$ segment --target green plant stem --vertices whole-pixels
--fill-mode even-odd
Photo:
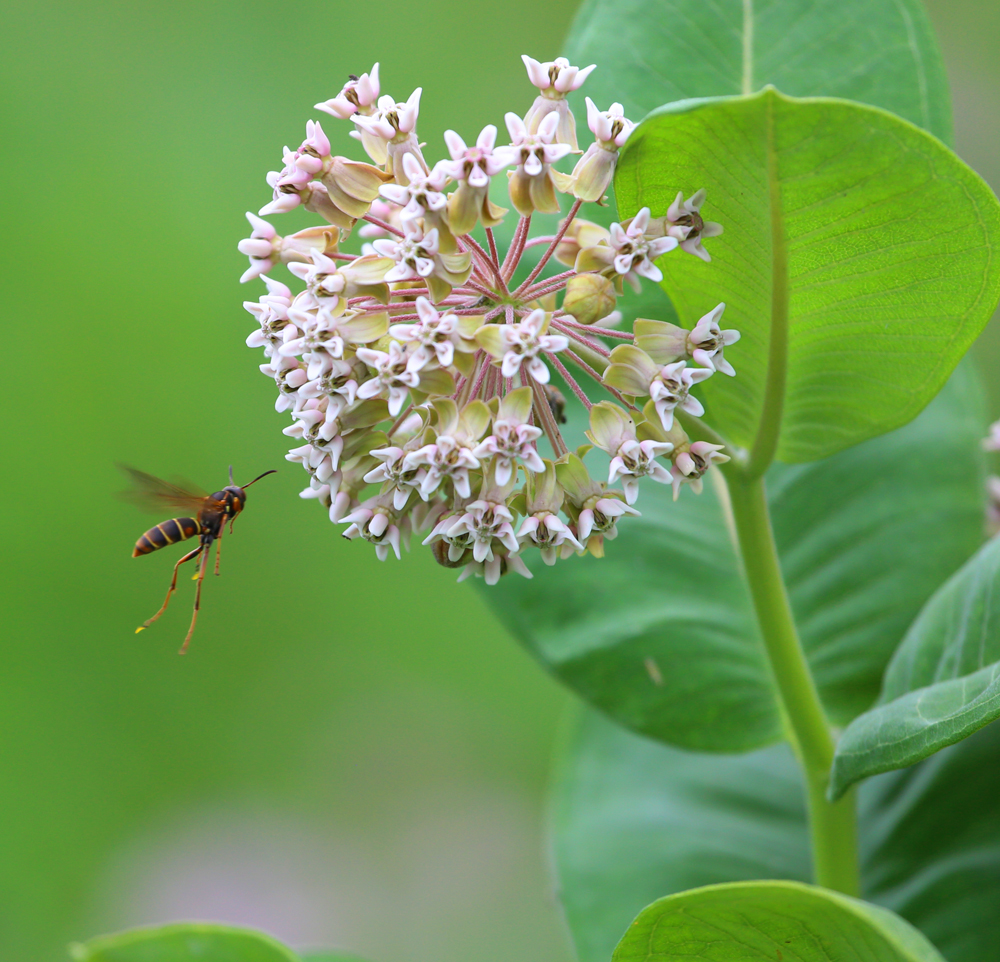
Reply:
[[[852,793],[833,804],[827,800],[826,794],[835,743],[796,630],[773,535],[763,480],[732,471],[727,478],[739,548],[746,577],[783,712],[788,735],[802,767],[805,779],[812,846],[814,879],[818,884],[856,897],[860,891],[855,801]]]

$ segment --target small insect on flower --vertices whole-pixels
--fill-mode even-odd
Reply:
[[[211,495],[167,482],[139,470],[122,465],[121,469],[132,478],[133,488],[123,493],[124,498],[145,508],[156,510],[171,508],[188,510],[192,516],[173,517],[152,527],[139,538],[134,546],[133,557],[144,555],[171,544],[199,536],[199,546],[182,556],[174,566],[171,584],[161,608],[137,629],[137,633],[147,628],[164,613],[175,589],[180,565],[201,556],[202,560],[192,580],[198,580],[191,623],[179,654],[185,653],[194,630],[200,606],[201,589],[212,542],[218,542],[215,572],[218,576],[222,539],[225,523],[229,521],[231,530],[236,516],[243,510],[246,499],[245,489],[268,474],[275,473],[274,469],[265,472],[243,486],[233,484],[232,465],[229,470],[230,485]]]

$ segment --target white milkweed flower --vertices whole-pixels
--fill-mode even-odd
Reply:
[[[297,389],[308,381],[306,369],[295,359],[274,356],[268,364],[260,365],[261,372],[273,378],[279,393],[275,403],[275,410],[281,413],[294,407],[298,401]]]
[[[524,507],[525,517],[517,532],[518,541],[522,548],[529,544],[539,548],[543,562],[550,566],[555,564],[559,556],[566,550],[584,552],[585,546],[576,537],[571,527],[558,516],[566,495],[557,479],[555,465],[550,461],[543,461],[543,469],[528,475],[524,489],[525,502]]]
[[[496,482],[500,485],[506,485],[512,478],[518,462],[523,463],[529,472],[544,472],[545,466],[534,444],[542,434],[541,428],[528,424],[532,406],[532,389],[523,386],[506,395],[500,402],[493,420],[492,433],[481,441],[472,454],[483,461],[495,457],[494,468]]]
[[[406,186],[399,184],[384,184],[379,189],[380,195],[403,208],[399,216],[402,223],[411,222],[421,217],[439,215],[447,206],[448,200],[442,192],[447,182],[447,174],[437,166],[427,174],[412,154],[405,154],[402,159],[402,165],[407,181]]]
[[[318,437],[303,446],[290,450],[286,456],[286,460],[293,461],[299,461],[307,465],[314,477],[321,482],[328,482],[337,470],[344,447],[345,442],[343,436],[338,434],[328,438]]]
[[[391,341],[387,352],[364,348],[357,350],[357,357],[375,371],[374,376],[359,386],[356,397],[363,399],[374,398],[384,393],[388,395],[388,408],[390,416],[396,416],[401,410],[411,388],[417,387],[421,381],[418,372],[408,369],[406,356],[402,347],[397,341]]]
[[[377,560],[386,561],[391,548],[397,560],[401,559],[400,547],[401,533],[391,508],[381,503],[381,498],[374,498],[341,520],[349,525],[342,535],[349,540],[360,537],[375,545]]]
[[[524,517],[517,532],[518,541],[522,548],[529,543],[539,548],[542,560],[546,565],[553,566],[566,546],[582,553],[586,548],[576,537],[569,525],[553,512],[541,510]]]
[[[709,368],[689,368],[683,360],[662,367],[649,386],[648,394],[654,402],[664,430],[669,431],[673,424],[674,410],[678,408],[698,418],[704,414],[704,406],[688,392],[697,383],[709,377],[714,371]]]
[[[379,97],[377,103],[378,110],[370,116],[354,116],[355,122],[365,130],[389,142],[402,135],[408,135],[414,131],[419,111],[419,102],[422,91],[418,86],[405,103],[397,103],[389,96]],[[377,159],[375,163],[385,163]]]
[[[294,303],[297,308],[304,311],[322,309],[343,311],[346,307],[346,299],[344,295],[347,285],[347,278],[340,270],[336,262],[314,248],[311,263],[293,263],[288,265],[289,271],[306,283],[306,290],[297,296]]]
[[[315,177],[323,171],[326,163],[330,158],[331,144],[320,123],[309,120],[306,126],[307,133],[305,139],[293,156],[292,163],[296,168],[310,175],[310,178]]]
[[[592,64],[582,69],[571,65],[567,59],[562,57],[550,62],[540,62],[526,55],[521,55],[531,82],[540,92],[523,120],[530,133],[536,132],[541,121],[550,113],[557,113],[559,121],[556,137],[558,142],[570,145],[573,151],[578,151],[574,116],[565,97],[569,92],[579,89],[596,66]]]
[[[719,223],[703,220],[700,211],[707,197],[705,189],[699,189],[688,199],[684,201],[683,192],[679,192],[665,215],[652,221],[647,231],[648,236],[672,236],[679,240],[681,249],[693,254],[707,262],[711,262],[711,257],[702,244],[703,240],[721,235],[724,227]]]
[[[530,578],[531,574],[518,558],[520,546],[514,531],[514,512],[507,503],[512,485],[498,483],[491,469],[484,471],[483,484],[479,497],[444,516],[423,542],[431,545],[440,542],[445,549],[448,561],[452,566],[465,565],[460,581],[472,574],[484,575],[488,583],[495,583],[505,568],[511,568]]]
[[[423,475],[419,468],[407,467],[403,464],[406,454],[403,448],[396,446],[388,446],[383,448],[370,450],[370,455],[382,462],[363,476],[367,483],[378,484],[388,482],[392,493],[394,510],[400,511],[404,508],[413,490],[420,486]]]
[[[277,352],[283,356],[302,356],[307,365],[307,374],[310,381],[332,369],[334,359],[343,358],[344,348],[344,339],[338,334],[337,325],[338,319],[325,314],[298,310],[293,307],[290,312],[290,317],[294,320],[300,335],[284,342]]]
[[[528,131],[522,119],[516,113],[508,112],[504,117],[511,139],[511,144],[508,150],[518,165],[528,177],[536,177],[542,174],[547,166],[556,162],[571,152],[572,148],[567,144],[555,142],[558,126],[556,117],[546,117],[534,133]]]
[[[469,471],[479,469],[481,465],[473,450],[485,430],[490,418],[489,408],[480,401],[473,401],[460,410],[455,402],[450,400],[433,401],[434,423],[425,436],[429,442],[407,454],[402,465],[407,470],[420,469],[422,473],[420,488],[421,497],[425,500],[447,479],[451,481],[456,495],[461,498],[469,498],[471,494]]]
[[[624,117],[622,105],[614,102],[607,111],[600,112],[590,97],[586,98],[588,125],[595,137],[595,141],[580,158],[570,175],[557,174],[555,178],[556,185],[561,191],[570,192],[579,200],[600,203],[611,183],[620,150],[636,125]]]
[[[517,553],[519,546],[513,527],[513,514],[504,504],[483,500],[477,500],[467,505],[464,512],[453,522],[448,530],[448,536],[453,542],[464,540],[473,553],[473,560],[477,562],[492,561],[495,541],[512,553]]]
[[[512,147],[495,147],[497,128],[491,124],[482,129],[473,148],[469,148],[461,137],[453,130],[445,131],[444,138],[452,160],[440,160],[434,168],[458,183],[458,188],[448,198],[448,218],[451,231],[457,236],[469,234],[479,219],[487,227],[493,227],[500,223],[506,210],[495,205],[488,199],[490,179],[504,169],[517,161],[517,155]]]
[[[460,334],[459,319],[449,311],[441,315],[426,297],[421,296],[416,299],[415,306],[420,320],[414,324],[396,324],[389,328],[390,335],[402,342],[419,345],[409,356],[408,366],[411,370],[418,371],[434,360],[442,367],[447,368],[453,363],[456,345],[461,339]]]
[[[469,470],[479,468],[481,463],[473,454],[471,448],[460,440],[448,435],[439,435],[434,442],[426,445],[406,455],[403,464],[406,470],[424,469],[420,487],[421,497],[425,500],[436,490],[445,478],[450,478],[459,497],[468,498],[471,493],[470,483],[468,474]]]
[[[533,211],[558,213],[560,209],[555,193],[554,172],[550,167],[572,151],[572,145],[555,141],[558,130],[558,115],[554,112],[542,119],[535,132],[530,132],[521,118],[516,113],[508,112],[505,116],[515,162],[518,166],[510,176],[509,189],[512,202],[522,216],[530,216]]]
[[[590,413],[591,430],[586,433],[591,442],[611,456],[608,484],[614,484],[616,480],[621,479],[626,502],[629,506],[636,502],[639,492],[638,482],[641,477],[648,477],[660,483],[671,484],[670,470],[656,459],[673,451],[674,446],[672,442],[649,440],[638,441],[634,420],[616,404],[605,401],[593,406]]]
[[[684,359],[660,366],[646,351],[631,345],[620,345],[611,354],[611,362],[604,374],[604,383],[632,397],[648,396],[654,401],[656,410],[665,431],[671,431],[674,419],[674,410],[678,408],[698,418],[704,414],[704,408],[696,398],[690,395],[691,387],[714,374],[713,368],[688,368]]]
[[[548,368],[538,355],[543,352],[554,353],[565,350],[569,345],[568,337],[559,334],[551,335],[546,333],[549,327],[550,317],[543,309],[535,309],[518,323],[486,326],[476,331],[476,339],[483,348],[495,358],[501,360],[501,372],[505,378],[512,378],[521,368],[523,363],[526,371],[532,378],[542,384],[547,384],[551,376]]]
[[[640,512],[626,503],[614,498],[595,498],[587,502],[581,511],[578,520],[579,539],[584,542],[594,533],[599,534],[611,541],[617,537],[617,522],[620,517],[628,515],[640,517]]]
[[[464,183],[473,188],[487,188],[492,177],[513,163],[517,158],[515,149],[511,147],[496,147],[497,126],[491,124],[484,127],[477,138],[475,146],[469,148],[461,137],[453,130],[445,130],[444,137],[451,159],[439,161],[436,167],[453,180],[460,184]]]
[[[596,66],[592,64],[582,69],[571,65],[566,58],[561,57],[549,62],[540,62],[526,55],[521,55],[531,83],[545,93],[562,98],[569,92],[579,89]]]
[[[318,441],[331,441],[341,433],[339,417],[345,406],[329,398],[306,400],[302,407],[298,407],[293,411],[294,423],[282,430],[284,435],[312,443]]]
[[[472,268],[471,255],[466,252],[445,253],[441,251],[439,233],[436,228],[424,231],[420,221],[404,223],[404,238],[381,238],[373,241],[372,246],[377,254],[395,263],[384,275],[384,281],[391,283],[402,281],[422,281],[427,285],[431,300],[436,303],[446,297],[454,287],[461,285],[467,280]]]
[[[391,96],[378,97],[377,110],[370,115],[354,114],[352,118],[358,130],[362,144],[375,164],[385,165],[387,172],[392,173],[399,184],[407,185],[406,173],[402,166],[402,157],[410,153],[417,161],[424,172],[428,170],[415,134],[422,88],[417,87],[405,103],[396,103]]]
[[[320,398],[328,399],[330,406],[339,408],[338,412],[353,406],[356,399],[359,382],[355,363],[333,358],[315,377],[311,378],[298,389],[298,396],[303,402]]]
[[[519,554],[495,550],[492,558],[480,563],[473,560],[468,562],[457,580],[461,582],[472,576],[482,577],[487,585],[494,586],[505,572],[513,571],[527,579],[532,579],[533,575],[527,567]]]
[[[367,115],[373,112],[372,106],[378,99],[380,91],[378,71],[380,63],[375,63],[370,73],[363,73],[358,77],[351,77],[349,81],[335,97],[313,106],[340,119],[347,119],[358,113]]]
[[[250,258],[250,266],[240,278],[240,282],[244,283],[257,277],[268,273],[273,269],[276,259],[273,241],[277,234],[276,229],[266,221],[247,211],[246,216],[253,229],[250,238],[241,240],[238,245],[238,250]]]
[[[396,265],[384,276],[387,282],[393,282],[427,277],[433,273],[435,266],[433,257],[438,253],[438,231],[433,229],[424,234],[418,225],[406,224],[405,235],[402,239],[379,239],[373,242],[372,246],[379,255],[393,259]]]
[[[251,348],[264,347],[269,357],[283,341],[283,332],[289,323],[288,311],[291,305],[292,297],[290,289],[282,283],[263,277],[269,293],[260,297],[258,302],[244,301],[242,306],[253,315],[260,325],[259,329],[252,332],[246,339],[247,346]]]
[[[682,450],[676,456],[671,470],[674,501],[678,498],[681,485],[685,483],[690,484],[695,493],[701,493],[703,485],[702,478],[712,464],[720,464],[730,461],[729,455],[722,454],[723,446],[701,441],[690,443],[688,450]]]
[[[703,239],[721,235],[723,231],[723,226],[717,223],[704,221],[699,212],[706,198],[706,191],[702,189],[698,191],[687,200],[683,200],[683,192],[679,192],[666,214],[666,219],[674,225],[673,230],[679,232],[685,230],[680,245],[682,249],[699,257],[707,262],[712,259],[702,244]]]
[[[696,362],[717,372],[735,377],[736,371],[729,362],[724,359],[723,354],[724,348],[740,340],[740,332],[733,329],[721,331],[719,322],[725,309],[725,303],[720,303],[717,307],[700,319],[687,337],[687,345],[692,358]]]
[[[658,284],[663,278],[662,272],[654,263],[656,258],[678,246],[677,240],[672,237],[649,238],[645,234],[650,218],[650,209],[646,207],[641,209],[626,228],[616,222],[610,226],[610,238],[614,253],[613,265],[617,274],[621,275],[638,290],[639,285],[637,274]]]

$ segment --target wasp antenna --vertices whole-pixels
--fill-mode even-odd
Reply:
[[[277,473],[276,469],[272,469],[265,472],[254,479],[250,482],[242,486],[243,490],[257,481],[268,475],[273,473]]]
[[[233,475],[233,466],[229,464],[229,474],[230,484],[232,485],[234,484]]]

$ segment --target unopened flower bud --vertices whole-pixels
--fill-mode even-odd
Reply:
[[[689,331],[669,322],[637,318],[634,322],[635,346],[649,355],[657,364],[664,365],[689,357],[688,342]]]
[[[562,308],[582,324],[590,325],[607,316],[615,308],[616,296],[613,284],[609,279],[599,274],[583,273],[571,277],[567,283]]]
[[[576,216],[570,224],[556,248],[554,255],[556,259],[565,265],[579,271],[587,269],[578,265],[578,257],[581,251],[600,246],[611,249],[611,238],[610,233],[606,228]]]

